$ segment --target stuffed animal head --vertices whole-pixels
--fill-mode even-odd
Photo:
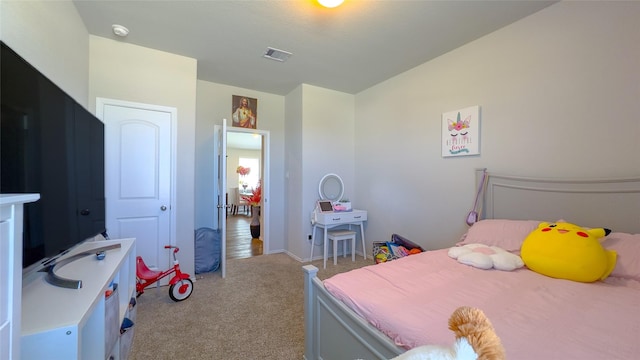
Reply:
[[[563,222],[549,223],[543,222],[525,238],[521,250],[521,256],[526,266],[530,269],[541,274],[551,277],[582,282],[592,282],[605,279],[614,269],[616,262],[616,252],[604,249],[598,240],[612,232],[608,229],[602,228],[586,229],[574,224]]]
[[[414,348],[398,356],[393,360],[469,360],[473,359],[482,360],[503,360],[506,358],[504,349],[499,338],[496,334],[493,326],[482,311],[474,307],[463,306],[454,311],[449,320],[449,329],[455,333],[456,341],[452,347],[444,347],[432,345],[425,345]]]

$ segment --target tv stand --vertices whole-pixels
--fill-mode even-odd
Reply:
[[[39,194],[0,194],[0,359],[20,359],[21,308],[22,264],[23,210],[23,204],[36,201],[40,198]]]
[[[40,271],[48,273],[45,279],[49,284],[60,287],[74,289],[80,289],[82,286],[82,280],[77,280],[69,279],[58,276],[55,272],[55,267],[61,267],[69,263],[89,255],[95,255],[97,252],[110,250],[120,248],[121,244],[116,244],[100,247],[93,250],[77,254],[47,266],[46,268]]]
[[[134,315],[129,309],[129,302],[135,295],[135,259],[136,255],[134,239],[88,241],[80,244],[58,261],[55,271],[58,277],[82,280],[82,287],[73,289],[53,286],[46,281],[47,273],[37,272],[23,279],[22,300],[21,360],[50,360],[104,360],[113,355],[116,360],[122,358],[120,352],[124,343],[120,335],[120,326],[126,316],[135,322]],[[106,252],[106,257],[102,260],[84,254],[94,254],[106,246],[115,246]],[[111,289],[114,293],[107,297],[105,292]]]

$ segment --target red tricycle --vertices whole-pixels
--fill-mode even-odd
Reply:
[[[171,299],[177,302],[187,299],[191,294],[193,290],[193,283],[190,279],[190,275],[185,273],[181,272],[176,254],[179,250],[177,246],[165,245],[164,249],[173,249],[172,253],[173,257],[173,266],[167,270],[163,271],[155,271],[148,268],[141,256],[136,256],[136,274],[137,278],[136,285],[137,296],[139,296],[143,293],[145,288],[165,277],[171,274],[176,273],[169,281],[170,286],[169,291],[169,295]]]

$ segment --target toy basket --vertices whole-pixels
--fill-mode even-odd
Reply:
[[[373,242],[373,248],[372,253],[374,261],[377,264],[394,260],[407,256],[414,253],[425,251],[422,247],[401,236],[393,233],[389,242]]]

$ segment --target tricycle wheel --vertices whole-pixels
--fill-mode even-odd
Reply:
[[[177,302],[182,301],[188,298],[192,294],[193,288],[193,282],[189,279],[183,279],[170,286],[169,291],[169,295],[172,300]]]
[[[144,290],[144,288],[142,285],[142,281],[139,279],[141,278],[136,277],[136,298],[143,294]]]

